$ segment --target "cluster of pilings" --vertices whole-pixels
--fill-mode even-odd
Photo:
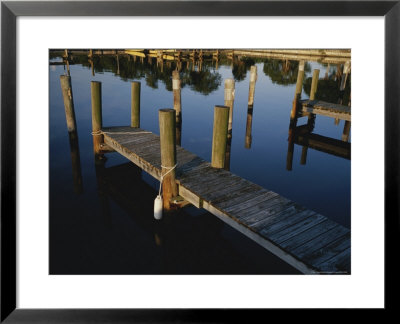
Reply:
[[[307,114],[308,117],[307,124],[302,126],[297,127],[298,118],[303,117],[303,113],[301,111],[301,96],[303,85],[303,81],[305,73],[304,70],[305,62],[300,60],[294,98],[290,118],[288,137],[288,148],[286,169],[291,172],[292,166],[295,140],[295,136],[305,134],[310,134],[313,130],[315,125],[316,115],[312,113]],[[350,61],[346,61],[342,72],[339,68],[337,71],[338,77],[340,77],[340,83],[339,90],[341,94],[338,99],[337,104],[343,104],[343,95],[350,70]],[[312,77],[309,99],[311,100],[315,100],[317,91],[320,71],[319,69],[314,69]],[[344,126],[342,137],[342,142],[348,142],[351,124],[352,123],[346,119]],[[307,157],[308,146],[303,146],[301,155],[300,164],[305,165]],[[328,77],[329,67],[329,63],[325,75],[325,79]],[[339,125],[339,119],[335,118],[335,124]],[[349,101],[348,105],[350,106],[351,102]]]
[[[170,210],[177,206],[172,202],[177,200],[178,190],[175,178],[176,174],[174,166],[176,165],[176,145],[181,145],[181,131],[182,119],[181,98],[180,79],[178,70],[172,73],[173,89],[173,108],[159,109],[160,148],[161,152],[162,178],[163,206],[165,210]],[[233,112],[235,89],[235,83],[233,79],[225,79],[224,105],[216,105],[214,108],[214,118],[211,157],[211,166],[215,168],[223,168],[229,170],[230,158],[230,150],[232,138]],[[92,118],[92,131],[94,152],[96,161],[100,161],[104,158],[103,154],[111,151],[104,142],[104,137],[102,131],[102,103],[101,82],[95,81],[91,81],[91,88]],[[252,112],[254,101],[255,84],[257,79],[257,70],[256,66],[251,66],[248,105],[248,116],[246,130],[246,142],[245,146],[249,148],[251,144],[251,128]],[[140,128],[140,95],[141,83],[136,81],[131,83],[131,127],[136,128]]]

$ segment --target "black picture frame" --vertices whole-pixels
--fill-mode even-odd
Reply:
[[[93,2],[59,1],[1,1],[1,8],[1,314],[0,322],[9,323],[81,323],[96,322],[113,323],[150,322],[234,322],[243,315],[257,318],[264,310],[190,309],[100,309],[96,310],[84,309],[16,309],[16,125],[16,35],[16,19],[20,16],[384,16],[385,20],[385,309],[389,310],[396,306],[394,301],[390,297],[397,287],[398,281],[395,269],[388,264],[389,260],[399,254],[396,250],[400,225],[399,218],[399,151],[400,53],[400,0],[394,1],[150,1],[102,1],[93,6]]]

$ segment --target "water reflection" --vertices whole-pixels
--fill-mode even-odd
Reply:
[[[303,92],[303,99],[310,95],[312,79],[310,73],[317,67],[321,69],[321,75],[315,95],[315,99],[349,106],[351,77],[349,72],[344,82],[344,62],[315,63],[315,61],[253,57],[235,53],[228,55],[222,51],[192,51],[191,56],[181,52],[171,53],[108,51],[93,50],[81,53],[69,51],[52,56],[51,65],[56,65],[58,76],[65,66],[65,73],[81,79],[76,90],[81,101],[77,110],[80,126],[90,135],[90,113],[85,107],[90,107],[90,82],[94,76],[105,85],[113,82],[119,90],[124,81],[140,80],[147,108],[143,110],[143,128],[157,132],[157,121],[153,123],[152,106],[173,104],[176,114],[176,136],[178,144],[206,159],[211,146],[205,138],[211,133],[212,117],[205,107],[223,103],[232,107],[224,167],[269,189],[273,190],[325,215],[325,208],[304,200],[295,189],[298,183],[315,171],[312,161],[327,163],[316,172],[341,164],[346,171],[349,165],[326,159],[331,156],[350,161],[350,120],[345,120],[343,130],[339,129],[341,140],[332,135],[332,118],[328,128],[325,121],[328,117],[302,113],[297,105]],[[82,192],[82,174],[87,177],[92,171],[94,177],[91,182],[85,178],[85,191],[89,191],[89,183],[97,184],[94,191],[98,212],[91,220],[101,222],[109,233],[118,229],[118,216],[122,211],[131,217],[132,223],[140,229],[132,237],[132,253],[137,253],[137,240],[142,230],[146,233],[144,242],[150,238],[152,247],[146,246],[149,255],[153,255],[153,248],[159,251],[156,259],[160,264],[149,269],[145,266],[127,270],[128,273],[185,273],[186,265],[178,260],[190,259],[192,251],[214,250],[217,245],[222,253],[231,251],[230,243],[224,242],[221,248],[222,223],[214,224],[214,216],[206,216],[193,219],[183,212],[157,223],[152,219],[155,190],[142,171],[130,163],[125,163],[114,155],[107,160],[96,161],[93,169],[93,154],[88,164],[88,158],[83,152],[91,151],[85,139],[81,140],[83,161],[81,166],[77,132],[69,132],[70,148],[75,192]],[[119,99],[119,93],[103,93],[106,125],[122,125],[129,114],[129,89],[126,103]],[[228,268],[218,263],[222,270],[202,268],[200,260],[187,272],[229,272]],[[292,169],[294,156],[300,157],[300,164],[309,166],[301,170],[305,173],[285,172]],[[347,217],[342,223],[348,226],[350,208],[341,207],[331,213]],[[290,118],[290,104],[294,91],[298,94],[295,118]],[[241,269],[232,271],[251,273],[245,264]],[[228,92],[226,80],[232,80],[234,85]],[[187,246],[189,241],[194,249],[182,251],[182,246]],[[120,233],[115,232],[109,236],[117,240]],[[217,265],[220,258],[216,253],[214,261]],[[126,259],[131,266],[137,266],[133,261]],[[317,156],[312,152],[316,150],[323,153]],[[177,269],[175,264],[179,264],[183,268]],[[147,264],[154,262],[148,257]],[[257,268],[260,273],[267,270]],[[157,101],[150,101],[158,95]],[[108,98],[112,97],[112,106]],[[112,79],[112,74],[119,76]],[[289,118],[289,135],[287,122]]]

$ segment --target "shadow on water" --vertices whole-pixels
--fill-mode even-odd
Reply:
[[[105,168],[106,161],[95,164],[97,187],[97,201],[88,214],[82,214],[78,224],[69,231],[70,226],[65,227],[61,224],[68,218],[72,223],[78,215],[72,216],[70,208],[57,209],[58,213],[57,218],[51,220],[50,252],[50,274],[295,274],[299,272],[286,264],[209,213],[190,206],[164,216],[161,221],[157,221],[152,217],[154,199],[157,194],[155,188],[143,180],[141,169],[130,163]],[[60,217],[65,219],[59,223]],[[80,206],[84,209],[90,206]]]

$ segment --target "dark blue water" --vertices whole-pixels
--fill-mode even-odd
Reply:
[[[50,274],[205,274],[214,273],[273,274],[297,273],[297,271],[210,214],[190,206],[158,223],[153,218],[153,202],[158,190],[158,182],[116,153],[108,154],[105,166],[95,167],[91,131],[90,80],[102,81],[103,126],[130,125],[130,81],[141,81],[141,127],[158,134],[158,109],[173,106],[170,71],[165,65],[162,72],[154,63],[149,70],[124,57],[119,57],[120,76],[116,74],[118,61],[112,57],[102,66],[100,61],[95,62],[94,77],[85,57],[79,63],[70,65],[78,138],[79,159],[72,155],[66,124],[59,77],[66,72],[64,65],[50,65],[49,72],[50,114]],[[279,60],[265,60],[265,62],[255,62],[258,71],[253,112],[251,148],[245,148],[247,105],[249,86],[249,66],[220,64],[218,69],[205,63],[201,73],[185,71],[185,65],[182,74],[182,147],[210,161],[214,105],[224,104],[224,79],[235,77],[236,82],[230,168],[232,172],[326,216],[330,219],[350,228],[350,160],[308,148],[306,165],[300,165],[302,146],[295,144],[292,171],[287,171],[288,136],[289,120],[296,80],[287,81],[286,74],[275,69],[272,74],[267,67],[281,64]],[[333,118],[316,116],[314,133],[341,140],[344,120],[336,126]],[[320,79],[324,77],[326,67],[316,62],[308,62],[302,98],[307,98],[307,81],[315,67],[321,70]],[[337,69],[333,64],[329,71],[329,81],[323,95],[336,96],[338,84],[333,80]],[[291,74],[297,77],[297,64],[292,62]],[[50,60],[60,62],[61,57]],[[81,180],[77,181],[77,173]]]

